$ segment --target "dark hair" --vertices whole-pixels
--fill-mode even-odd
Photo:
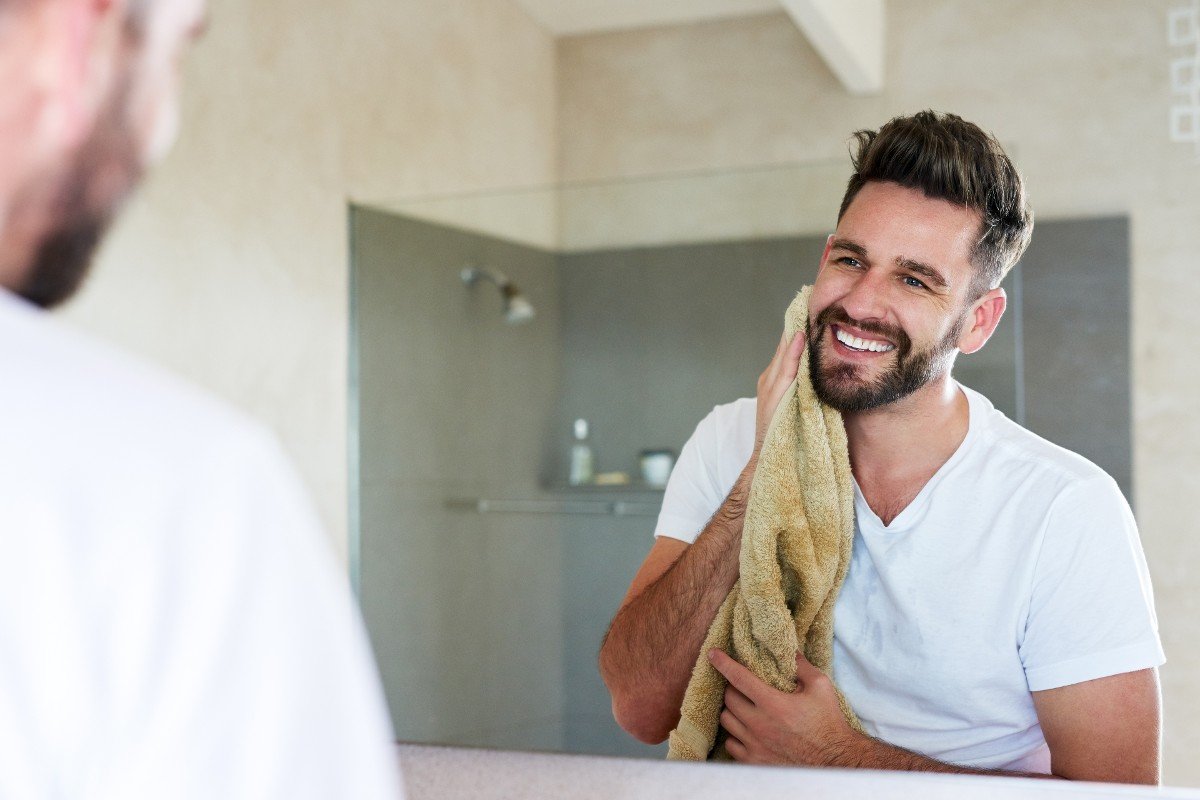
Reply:
[[[995,138],[974,124],[952,114],[923,111],[911,116],[894,118],[876,131],[862,130],[853,134],[852,161],[855,171],[851,177],[838,214],[839,222],[859,190],[869,181],[892,182],[979,212],[982,218],[982,231],[971,258],[979,272],[973,288],[976,297],[997,286],[1026,250],[1033,231],[1033,215],[1028,206],[1022,178]]]

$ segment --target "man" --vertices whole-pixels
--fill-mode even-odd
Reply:
[[[203,25],[203,0],[0,0],[0,328],[0,534],[5,549],[0,568],[0,796],[76,798],[397,798],[401,792],[378,680],[354,603],[295,477],[270,436],[237,413],[160,373],[61,327],[40,310],[62,302],[75,290],[107,222],[147,165],[165,151],[173,138],[179,58]]]
[[[834,673],[828,678],[799,657],[795,692],[778,692],[718,650],[706,655],[730,681],[721,718],[731,756],[741,761],[966,773],[1050,775],[1070,779],[1157,783],[1160,771],[1160,707],[1156,667],[1163,662],[1146,567],[1131,512],[1113,481],[1094,465],[1020,428],[950,376],[954,359],[983,348],[1006,308],[1000,281],[1026,248],[1033,226],[1020,176],[994,139],[959,117],[924,112],[857,135],[854,170],[814,286],[807,333],[783,342],[758,382],[757,398],[718,407],[696,428],[668,485],[653,547],[632,584],[602,648],[600,662],[619,723],[644,742],[662,741],[677,722],[683,694],[709,622],[736,579],[744,509],[766,428],[807,347],[816,396],[843,413],[856,489],[856,532],[851,566],[835,608]],[[833,684],[842,690],[870,736],[853,732],[838,710]]]

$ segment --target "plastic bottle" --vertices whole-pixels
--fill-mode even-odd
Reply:
[[[588,422],[584,419],[577,419],[574,424],[574,440],[571,449],[569,484],[575,486],[590,484],[594,477],[594,461],[592,448],[588,442],[589,429]]]

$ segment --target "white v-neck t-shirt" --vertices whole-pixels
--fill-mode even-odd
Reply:
[[[885,741],[946,762],[977,767],[1050,772],[1049,752],[1029,693],[1161,665],[1165,660],[1158,634],[1150,579],[1132,512],[1112,478],[1084,458],[1052,444],[1012,422],[976,391],[961,387],[969,402],[969,430],[962,444],[901,514],[885,527],[855,485],[856,520],[852,562],[835,607],[834,678],[869,733]],[[655,534],[693,542],[727,496],[749,459],[755,434],[756,400],[749,398],[713,408],[686,444],[668,483]]]

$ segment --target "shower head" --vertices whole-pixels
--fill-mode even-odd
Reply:
[[[505,321],[510,324],[520,324],[533,318],[535,314],[532,304],[524,297],[513,283],[500,272],[476,267],[465,267],[460,271],[460,276],[464,284],[471,286],[481,280],[486,280],[496,285],[501,292],[503,303],[503,312]]]

